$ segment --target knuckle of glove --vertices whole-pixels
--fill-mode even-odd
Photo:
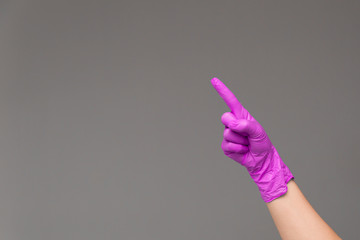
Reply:
[[[230,122],[228,126],[230,129],[239,130],[244,130],[248,128],[249,126],[249,122],[246,120],[234,120]]]

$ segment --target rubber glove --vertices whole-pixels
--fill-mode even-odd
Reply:
[[[221,120],[225,127],[223,135],[223,140],[221,146],[225,155],[246,167],[250,175],[258,187],[262,198],[265,202],[269,202],[283,195],[287,192],[287,183],[294,177],[287,166],[285,165],[271,141],[263,128],[258,122],[242,105],[231,91],[217,78],[214,78],[210,81],[215,89],[223,99],[232,112],[226,112],[222,115]]]

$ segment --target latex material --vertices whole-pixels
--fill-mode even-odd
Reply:
[[[221,146],[225,155],[246,167],[250,175],[258,187],[262,198],[265,202],[269,202],[283,195],[287,192],[287,183],[294,177],[287,166],[286,166],[263,128],[258,122],[242,105],[231,91],[217,78],[213,78],[211,82],[213,86],[231,110],[231,112],[227,112],[222,115],[221,120],[225,127]]]

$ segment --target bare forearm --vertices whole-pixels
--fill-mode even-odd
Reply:
[[[288,184],[288,190],[286,194],[266,204],[277,228],[283,240],[303,240],[322,239],[335,240],[341,239],[330,227],[317,213],[312,207],[300,190],[294,180],[291,180]]]

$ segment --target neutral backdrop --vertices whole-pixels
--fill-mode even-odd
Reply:
[[[330,226],[344,239],[358,239],[360,218],[359,156],[360,114],[360,1],[186,1],[130,0],[126,1],[44,0],[10,0],[0,2],[0,238],[8,240],[96,240],[101,239],[142,240],[201,240],[276,239],[280,238],[256,186],[242,166],[224,155],[220,147],[223,129],[220,118],[228,109],[210,84],[211,77],[217,77],[225,82],[254,117],[263,125],[282,158],[294,174],[295,180],[312,205]]]

